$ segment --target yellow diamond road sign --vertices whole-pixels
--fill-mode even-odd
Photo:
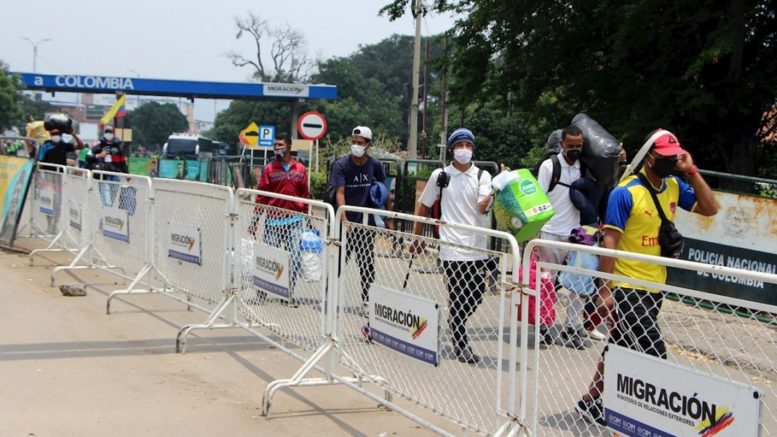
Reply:
[[[239,137],[240,143],[244,145],[252,147],[256,147],[258,142],[259,131],[259,127],[255,122],[251,122],[245,129],[240,132]]]

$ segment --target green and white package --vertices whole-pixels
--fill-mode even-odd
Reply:
[[[495,194],[493,210],[499,229],[512,233],[519,242],[534,238],[547,221],[553,217],[554,211],[546,194],[535,178],[528,169],[521,169],[502,173],[493,178],[492,184]]]

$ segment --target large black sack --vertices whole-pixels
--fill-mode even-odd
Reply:
[[[53,129],[59,129],[62,133],[73,134],[73,122],[71,118],[67,114],[61,113],[55,113],[53,114],[49,114],[45,117],[44,122],[44,127],[47,131],[51,131]]]
[[[587,115],[583,113],[579,113],[572,120],[571,124],[577,127],[582,131],[584,138],[584,144],[582,156],[582,161],[588,168],[600,187],[604,188],[611,187],[615,184],[618,171],[618,162],[620,150],[620,142],[598,123]]]

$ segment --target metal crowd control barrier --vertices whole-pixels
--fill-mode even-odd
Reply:
[[[515,386],[517,349],[515,345],[517,323],[514,310],[518,297],[510,283],[498,282],[490,292],[486,282],[492,270],[500,271],[504,278],[508,264],[517,275],[520,255],[514,236],[503,232],[371,209],[345,206],[338,209],[336,228],[340,242],[340,267],[335,306],[338,310],[335,342],[341,354],[340,363],[366,384],[340,381],[346,385],[397,412],[440,434],[450,435],[452,431],[436,425],[402,405],[393,402],[390,397],[383,399],[375,392],[382,390],[399,396],[455,425],[480,434],[503,435],[511,426],[516,399]],[[460,246],[426,237],[369,226],[368,215],[383,214],[412,223],[439,224],[444,228],[472,235],[477,245]],[[469,261],[442,261],[442,272],[423,273],[436,263],[438,253],[433,249],[400,258],[374,258],[374,252],[398,235],[409,241],[423,242],[428,247],[437,246],[444,259],[473,260]],[[502,239],[511,250],[509,254],[484,249],[487,237]],[[346,213],[362,214],[361,220],[347,222],[341,220]]]
[[[73,233],[80,227],[82,242],[80,251],[70,265],[54,268],[51,276],[53,285],[56,275],[61,271],[93,268],[102,270],[130,281],[129,289],[133,289],[151,268],[150,248],[152,227],[150,222],[152,198],[151,180],[149,177],[101,171],[93,171],[89,173],[79,169],[71,169],[68,175],[68,198]],[[79,222],[74,224],[71,218],[81,216]],[[83,261],[87,265],[77,265]],[[71,186],[78,189],[70,191]]]
[[[55,164],[37,163],[32,194],[30,221],[30,230],[31,236],[37,236],[49,242],[47,247],[31,251],[29,255],[29,262],[32,266],[34,257],[43,253],[52,253],[63,252],[76,253],[78,249],[76,242],[70,240],[66,232],[66,222],[68,218],[63,212],[62,203],[63,192],[67,189],[64,186],[64,177],[67,167]]]
[[[634,261],[722,276],[744,283],[777,283],[777,275],[573,244],[535,239],[527,244],[525,254],[539,248],[574,252],[574,261],[563,265],[541,262],[537,263],[534,287],[525,286],[521,314],[525,327],[529,311],[534,311],[534,347],[521,349],[521,387],[523,394],[518,420],[526,427],[514,430],[538,436],[611,435],[604,427],[593,420],[600,412],[611,430],[629,435],[651,435],[654,430],[662,435],[713,435],[725,428],[730,435],[777,436],[777,344],[774,339],[777,307],[726,297],[717,294],[597,272],[595,264],[587,264],[592,256],[609,256],[621,261]],[[594,291],[598,281],[625,281],[632,287],[642,287],[655,291],[620,291],[613,285],[613,301],[610,306],[596,298],[586,311],[586,292]],[[591,384],[604,349],[608,365],[604,367],[604,387]],[[578,403],[586,392],[605,401],[584,403],[581,414]],[[637,352],[594,340],[609,334],[619,344]],[[596,329],[602,335],[590,335],[588,330],[596,320],[597,313],[605,322]],[[530,256],[523,258],[523,278],[530,278]],[[528,295],[539,296],[531,308]],[[554,277],[558,278],[558,287],[553,291]],[[589,317],[579,318],[580,308]],[[568,314],[553,320],[553,314]],[[554,292],[558,301],[549,297]],[[615,326],[610,332],[605,326]]]
[[[178,335],[178,351],[183,350],[188,332],[195,328],[210,327],[223,315],[235,315],[227,309],[232,308],[233,298],[229,293],[230,289],[233,244],[232,229],[235,214],[232,188],[196,182],[159,179],[153,181],[153,202],[149,233],[151,237],[151,266],[146,273],[162,283],[162,294],[211,314],[204,325],[192,325],[182,328]],[[145,293],[158,293],[160,289],[154,288],[144,290],[129,288],[112,292],[107,300],[107,312],[110,313],[111,300],[116,296]],[[176,291],[185,294],[186,300],[177,296]],[[197,303],[193,302],[193,298],[199,299]],[[235,318],[229,318],[230,324]]]
[[[262,331],[250,329],[255,335],[304,363],[291,378],[275,380],[266,386],[263,399],[263,415],[269,417],[273,394],[283,387],[325,385],[335,383],[333,376],[336,361],[335,344],[331,341],[333,302],[326,291],[335,289],[330,279],[336,275],[337,247],[332,238],[334,212],[331,205],[319,201],[254,190],[241,189],[236,192],[238,216],[236,235],[238,254],[236,261],[238,306],[240,315]],[[281,201],[294,202],[298,208],[308,212],[297,212],[269,205]],[[314,368],[325,375],[321,378],[304,378]],[[286,342],[313,354],[308,357],[288,347]]]

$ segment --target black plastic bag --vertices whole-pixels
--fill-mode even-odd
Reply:
[[[549,155],[553,153],[557,154],[561,152],[561,142],[563,129],[557,129],[552,132],[549,136],[547,142],[547,149],[546,151]]]
[[[618,172],[618,162],[620,151],[620,142],[598,123],[586,114],[580,113],[574,117],[571,124],[577,127],[582,131],[584,138],[584,144],[582,156],[583,164],[587,166],[591,174],[600,186],[604,188],[613,186],[616,181],[616,176]]]
[[[49,114],[45,117],[44,122],[44,127],[47,131],[51,131],[53,129],[59,129],[62,133],[73,134],[73,122],[71,118],[67,114],[61,113],[55,113],[53,114]]]

